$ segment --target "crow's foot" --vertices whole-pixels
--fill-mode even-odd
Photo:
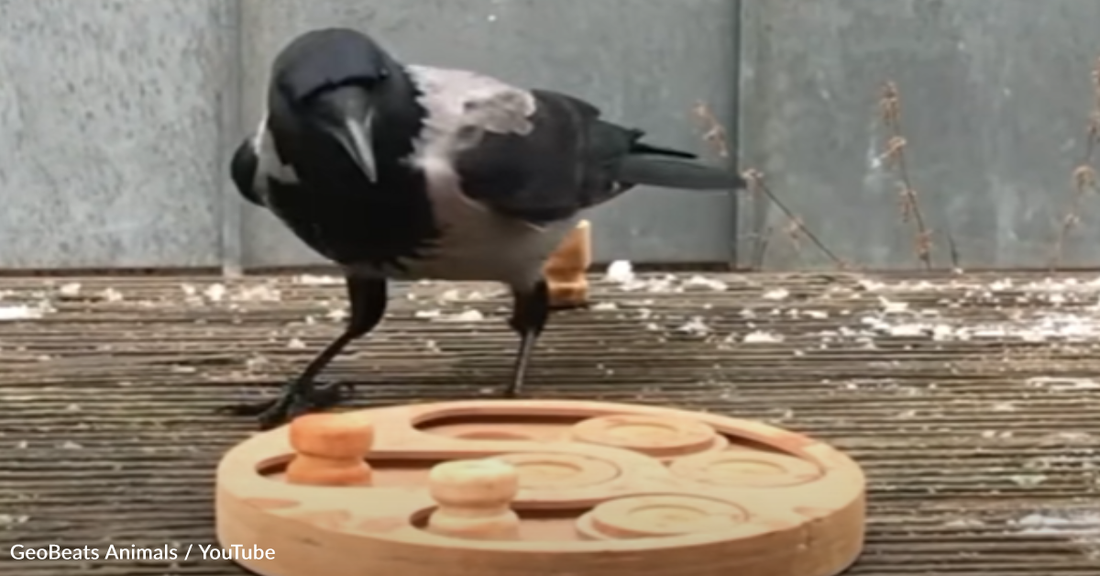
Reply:
[[[338,382],[323,384],[306,384],[296,381],[292,381],[284,386],[278,397],[274,399],[251,403],[232,405],[219,408],[218,412],[242,416],[256,416],[262,430],[267,430],[278,426],[306,413],[332,407],[347,399],[353,387],[349,384]]]

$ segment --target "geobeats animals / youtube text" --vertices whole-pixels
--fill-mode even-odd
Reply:
[[[119,560],[159,561],[186,560],[200,557],[204,560],[274,560],[276,551],[255,546],[234,545],[219,547],[212,544],[190,544],[185,547],[177,544],[165,544],[159,547],[140,547],[134,544],[128,546],[111,544],[105,549],[97,547],[66,547],[55,544],[30,546],[15,544],[9,550],[10,559],[17,561],[74,561]]]

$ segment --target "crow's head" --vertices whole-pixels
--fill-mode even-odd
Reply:
[[[350,156],[371,182],[377,180],[377,168],[371,142],[371,131],[377,101],[400,69],[398,64],[369,36],[353,30],[341,28],[328,28],[308,32],[294,39],[279,53],[273,64],[269,97],[269,112],[274,123],[293,127],[294,132],[304,136],[329,138],[337,142]]]

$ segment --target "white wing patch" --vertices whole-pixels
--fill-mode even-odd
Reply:
[[[477,145],[483,132],[527,134],[534,128],[529,118],[536,111],[536,101],[530,92],[489,76],[470,71],[411,65],[406,70],[422,94],[418,101],[429,112],[424,122],[424,130],[419,139],[419,149],[414,161],[446,158],[448,162],[455,152]]]
[[[275,147],[273,138],[267,130],[267,117],[266,114],[259,124],[252,138],[252,146],[258,158],[257,182],[253,184],[260,190],[265,193],[267,187],[264,178],[271,178],[284,184],[291,185],[300,183],[298,176],[292,166],[284,162],[280,157]]]

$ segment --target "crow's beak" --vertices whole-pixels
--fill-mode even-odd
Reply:
[[[361,120],[350,118],[346,119],[344,130],[334,130],[334,135],[360,168],[371,183],[375,183],[377,179],[377,171],[375,159],[370,141],[371,125],[373,118],[373,110],[368,110],[366,116]]]
[[[362,90],[350,88],[343,88],[333,92],[327,100],[329,121],[325,123],[327,132],[343,147],[371,183],[377,182],[377,166],[371,143],[371,134],[374,111],[369,94]]]

